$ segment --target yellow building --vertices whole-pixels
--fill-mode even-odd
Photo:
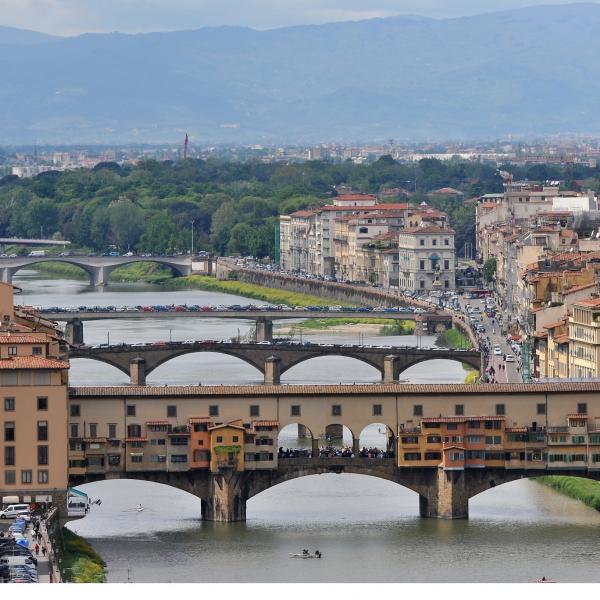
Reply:
[[[234,422],[218,425],[209,428],[210,438],[210,447],[211,455],[210,468],[211,472],[218,472],[223,469],[233,469],[239,471],[244,471],[244,454],[243,449],[245,438],[245,428],[235,420]]]

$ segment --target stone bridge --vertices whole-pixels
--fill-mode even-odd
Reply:
[[[279,384],[281,375],[294,366],[309,359],[326,356],[343,356],[359,360],[379,370],[384,382],[398,381],[400,374],[414,365],[428,360],[439,359],[454,360],[470,366],[477,370],[481,370],[481,356],[479,352],[470,350],[432,349],[384,346],[374,348],[351,345],[272,343],[236,343],[204,341],[186,343],[174,342],[131,347],[122,345],[103,348],[70,348],[69,359],[82,358],[97,360],[113,366],[129,376],[132,385],[145,385],[146,376],[161,365],[174,358],[191,353],[208,352],[215,352],[236,357],[253,366],[263,374],[265,384]]]
[[[144,472],[122,472],[72,477],[68,483],[72,486],[108,479],[129,479],[149,481],[172,486],[201,498],[203,520],[223,522],[244,521],[246,517],[246,506],[249,499],[274,486],[300,477],[330,473],[340,474],[344,473],[364,475],[388,480],[410,489],[419,495],[419,511],[421,518],[466,519],[469,513],[469,499],[494,487],[520,479],[549,475],[546,469],[515,469],[493,468],[452,471],[436,468],[417,467],[401,468],[395,466],[395,459],[337,458],[280,458],[278,468],[274,470],[240,471],[225,468],[218,473],[212,473],[207,470],[179,472],[150,471]],[[600,480],[600,471],[562,470],[552,470],[550,474],[585,477],[596,481]]]
[[[59,262],[79,267],[89,274],[91,284],[95,286],[107,286],[110,273],[117,268],[134,263],[145,262],[153,262],[170,268],[176,276],[186,276],[192,274],[192,260],[190,256],[154,256],[150,257],[134,256],[129,257],[121,256],[61,256],[35,257],[26,256],[22,257],[0,259],[0,278],[2,282],[11,283],[15,273],[24,268],[46,262]]]
[[[416,313],[409,311],[387,312],[330,311],[239,310],[163,310],[159,311],[125,310],[74,311],[66,309],[60,312],[41,310],[40,314],[52,321],[65,322],[65,338],[71,345],[82,345],[84,341],[84,322],[98,320],[140,319],[155,318],[201,318],[247,320],[254,320],[256,324],[256,342],[273,341],[273,321],[308,318],[323,319],[365,319],[382,318],[392,320],[408,320],[416,322],[416,335],[442,333],[453,326],[453,316],[447,313]]]

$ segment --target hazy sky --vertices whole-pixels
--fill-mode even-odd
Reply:
[[[111,31],[134,32],[177,30],[219,25],[243,25],[261,29],[302,24],[315,24],[334,21],[354,20],[405,14],[415,14],[432,17],[453,17],[542,4],[572,4],[574,0],[0,0],[0,24],[62,35],[72,35],[84,32],[104,32]],[[588,0],[597,4],[600,0]]]

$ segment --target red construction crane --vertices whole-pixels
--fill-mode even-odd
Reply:
[[[184,143],[184,149],[183,158],[185,161],[188,157],[189,138],[187,133],[186,132]]]

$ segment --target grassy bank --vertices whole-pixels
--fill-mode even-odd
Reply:
[[[349,325],[378,325],[382,327],[380,335],[408,335],[414,333],[415,323],[411,321],[400,321],[382,318],[332,318],[325,319],[310,318],[293,326],[294,330],[326,330],[335,327]],[[299,317],[304,316],[299,313]]]
[[[61,554],[62,562],[62,577],[64,582],[85,583],[104,583],[106,578],[104,569],[105,564],[101,557],[91,546],[86,540],[66,528],[62,528],[62,550]]]
[[[456,329],[450,329],[439,335],[437,339],[437,345],[453,349],[462,348],[471,348],[471,342],[468,337],[458,330]]]
[[[465,378],[464,383],[470,385],[479,383],[480,376],[478,371],[469,369],[466,369],[468,372]]]
[[[298,305],[307,306],[305,305],[332,306],[339,305],[340,301],[309,295],[265,287],[253,284],[229,280],[218,280],[210,276],[196,275],[181,277],[170,280],[166,285],[169,289],[196,289],[233,294],[273,304],[284,304],[292,307]],[[299,313],[299,317],[304,316]],[[344,303],[350,306],[352,304]]]
[[[110,273],[109,281],[116,282],[129,282],[133,283],[140,282],[161,284],[169,281],[173,278],[170,269],[155,263],[147,262],[135,263],[121,267]],[[55,277],[66,277],[70,279],[85,281],[90,280],[88,275],[82,268],[65,263],[56,262],[56,263],[45,262],[34,265],[33,269],[44,275]]]
[[[579,500],[588,506],[600,511],[600,482],[595,481],[579,477],[563,476],[543,476],[534,479],[539,482],[552,488],[568,496]]]

